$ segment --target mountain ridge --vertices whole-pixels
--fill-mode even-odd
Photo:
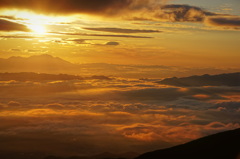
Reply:
[[[176,78],[178,77],[166,78],[156,83],[163,84],[177,86],[193,87],[196,86],[240,86],[240,72],[237,72],[233,73],[228,73],[213,75],[206,74],[198,76],[197,75],[186,77]]]
[[[85,76],[94,75],[100,75],[120,77],[127,78],[136,78],[141,79],[146,78],[150,78],[158,80],[165,78],[176,76],[181,77],[189,76],[194,74],[201,75],[206,73],[210,74],[231,73],[240,71],[240,69],[232,68],[227,69],[229,70],[218,68],[187,68],[183,66],[181,67],[176,66],[158,65],[149,65],[127,64],[123,64],[103,63],[99,62],[85,63],[73,63],[61,58],[61,57],[54,56],[47,54],[41,54],[39,55],[34,55],[27,57],[18,56],[14,56],[7,58],[0,58],[0,72],[34,72],[39,73],[62,74],[87,75]]]
[[[174,159],[178,158],[189,159],[239,159],[240,157],[240,128],[237,129],[223,132],[222,132],[208,136],[180,145],[175,146],[170,148],[158,150],[150,152],[145,153],[141,155],[134,159]]]

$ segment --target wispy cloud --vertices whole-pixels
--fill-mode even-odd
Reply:
[[[117,33],[158,33],[162,31],[154,30],[145,30],[135,29],[131,29],[115,28],[82,28],[84,29],[94,31],[108,32]]]
[[[129,35],[117,34],[119,35],[113,34],[94,34],[82,33],[78,33],[62,32],[51,32],[49,33],[57,34],[68,35],[83,36],[88,36],[103,37],[114,37],[129,38],[151,38],[153,37],[143,36],[137,36]]]

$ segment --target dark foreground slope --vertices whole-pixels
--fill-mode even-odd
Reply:
[[[134,159],[240,159],[240,129],[235,129],[237,130],[233,130],[220,133],[209,136],[181,145],[170,148],[155,151],[146,153]]]

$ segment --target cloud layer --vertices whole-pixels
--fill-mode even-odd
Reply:
[[[0,118],[2,122],[0,129],[0,138],[4,139],[0,143],[1,150],[9,152],[43,152],[48,154],[65,155],[90,155],[108,151],[118,153],[132,151],[142,153],[153,149],[157,149],[167,147],[192,140],[210,134],[239,127],[240,115],[240,100],[233,101],[235,96],[239,97],[239,87],[233,87],[220,86],[212,87],[194,87],[190,88],[182,87],[171,87],[160,85],[150,80],[142,80],[117,78],[110,80],[95,79],[75,80],[60,80],[20,81],[12,79],[0,81],[0,96],[1,100],[0,107]]]

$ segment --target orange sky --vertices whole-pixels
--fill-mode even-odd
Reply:
[[[0,42],[1,48],[0,57],[5,58],[13,56],[29,56],[43,54],[48,54],[62,58],[75,63],[100,63],[158,65],[202,67],[232,67],[239,68],[239,27],[240,15],[234,5],[236,1],[226,2],[219,0],[214,3],[203,2],[202,4],[185,1],[175,1],[165,2],[159,0],[151,1],[101,1],[87,3],[83,1],[70,1],[62,0],[51,8],[52,2],[47,0],[41,1],[20,1],[17,5],[18,0],[13,1],[3,1],[0,10],[0,23],[2,23],[0,30],[1,39]]]
[[[181,144],[211,134],[240,127],[240,89],[238,80],[240,69],[240,21],[239,0],[98,0],[0,0],[0,139],[0,159],[7,152],[17,158],[21,155],[29,155],[44,159],[46,155],[67,156],[89,156],[105,152],[109,152],[118,154],[129,152],[141,153]],[[186,79],[180,77],[192,76]],[[214,76],[213,74],[223,74]]]

